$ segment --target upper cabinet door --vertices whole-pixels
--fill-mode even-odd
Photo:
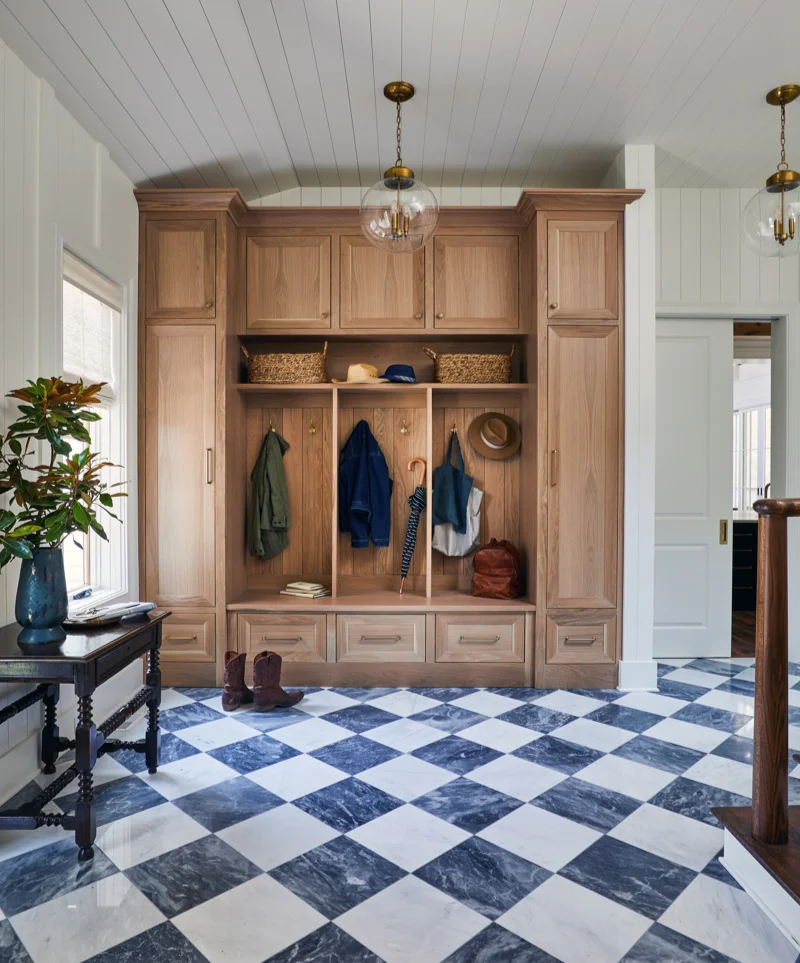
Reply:
[[[331,281],[330,276],[331,236],[250,236],[246,240],[246,298],[247,330],[292,329],[327,329],[331,327]]]
[[[616,219],[580,220],[552,219],[547,222],[548,242],[547,260],[548,289],[547,293],[548,319],[615,320],[619,318],[618,224]]]
[[[434,245],[435,283],[434,300],[435,328],[462,328],[517,329],[519,325],[519,240],[516,235],[496,236],[442,236],[435,237]]]
[[[392,254],[376,247],[363,236],[342,236],[340,242],[340,327],[345,328],[413,329],[425,327],[425,249],[407,253]]]
[[[146,223],[145,280],[147,319],[215,319],[215,244],[216,224],[214,219],[156,219],[148,217]]]
[[[614,608],[617,604],[618,519],[620,482],[619,331],[618,326],[552,325],[548,327],[547,446],[548,461],[547,606],[553,608]]]
[[[145,335],[145,448],[147,453],[144,480],[144,503],[140,510],[145,530],[145,597],[163,606],[213,606],[215,602],[215,412],[215,328],[211,325],[149,325]]]

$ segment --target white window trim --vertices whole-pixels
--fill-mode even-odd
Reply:
[[[122,390],[117,390],[113,399],[115,413],[113,437],[107,448],[100,446],[101,454],[112,462],[123,466],[119,480],[125,480],[128,497],[115,500],[114,511],[122,522],[123,538],[110,539],[108,544],[93,536],[105,549],[95,553],[96,564],[100,564],[99,585],[89,597],[70,604],[70,615],[78,614],[96,606],[135,598],[138,592],[137,551],[138,540],[137,509],[137,421],[136,406],[137,372],[136,328],[137,306],[136,278],[118,278],[105,262],[100,251],[87,252],[57,231],[56,247],[59,282],[56,287],[54,327],[54,348],[58,366],[63,355],[63,307],[62,284],[65,252],[83,262],[122,291],[119,335],[112,340],[112,366]],[[106,531],[112,533],[120,523],[112,519],[107,519]]]

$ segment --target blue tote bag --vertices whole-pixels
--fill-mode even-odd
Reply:
[[[467,509],[470,491],[473,485],[473,477],[466,474],[459,440],[456,432],[452,430],[445,463],[434,470],[433,477],[432,512],[432,525],[450,523],[457,534],[465,535],[467,526]],[[454,451],[456,458],[456,465],[452,463]]]

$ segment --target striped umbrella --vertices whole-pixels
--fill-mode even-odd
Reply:
[[[414,458],[409,462],[408,469],[412,470],[415,463],[421,464],[422,468],[420,479],[413,493],[408,499],[408,504],[411,509],[402,551],[400,595],[402,594],[404,585],[409,569],[417,538],[417,533],[421,511],[426,508],[426,490],[424,486],[426,467],[424,460],[420,458]]]

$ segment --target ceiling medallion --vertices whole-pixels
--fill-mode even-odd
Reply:
[[[765,188],[758,192],[747,204],[742,215],[742,232],[747,245],[762,257],[782,257],[797,254],[800,246],[800,173],[790,169],[786,160],[785,137],[785,107],[800,95],[800,85],[791,84],[778,87],[768,93],[766,99],[768,104],[780,107],[781,115],[780,139],[781,157],[776,172],[767,179]]]
[[[438,204],[431,190],[421,181],[415,178],[414,172],[403,165],[401,145],[401,105],[414,96],[414,87],[404,80],[386,84],[383,92],[385,97],[396,104],[397,118],[397,152],[395,164],[384,172],[383,178],[366,191],[362,199],[360,213],[362,232],[374,245],[390,253],[413,251],[422,247],[434,233],[438,218]]]

